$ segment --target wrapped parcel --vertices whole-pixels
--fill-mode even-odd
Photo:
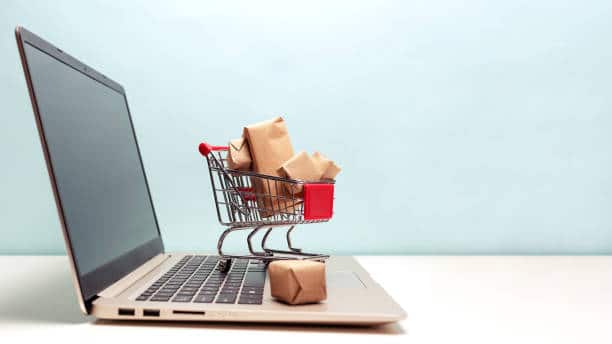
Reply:
[[[250,170],[252,162],[250,151],[247,141],[242,136],[241,138],[230,141],[228,146],[229,148],[227,158],[228,168],[236,170]]]
[[[315,182],[326,179],[334,179],[341,169],[333,162],[318,152],[316,152],[311,156],[303,151],[295,155],[281,166],[281,170],[283,175],[291,179],[296,179],[304,181],[310,181]],[[287,183],[288,192],[296,196],[301,197],[303,188],[303,185],[299,184],[291,184]]]
[[[294,154],[293,149],[285,122],[280,116],[273,119],[246,126],[244,129],[243,135],[248,142],[250,153],[252,160],[252,170],[258,173],[268,175],[281,177],[280,168],[283,163],[291,158]],[[259,181],[253,180],[260,215],[265,218],[280,212],[292,211],[292,202],[282,182],[272,182],[264,183]]]
[[[281,301],[293,305],[304,304],[321,302],[327,298],[325,267],[325,263],[305,260],[278,260],[270,263],[268,267],[268,271],[272,296]]]

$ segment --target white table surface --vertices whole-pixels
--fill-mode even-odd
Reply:
[[[359,261],[408,313],[408,319],[396,324],[370,328],[242,324],[118,322],[99,321],[83,316],[78,309],[70,279],[67,258],[63,256],[0,256],[0,342],[13,343],[4,339],[33,340],[98,343],[122,343],[131,340],[170,343],[261,343],[265,342],[304,343],[325,343],[333,340],[339,343],[496,343],[612,343],[612,257],[501,257],[479,256],[452,257],[442,256],[380,256],[358,257]]]

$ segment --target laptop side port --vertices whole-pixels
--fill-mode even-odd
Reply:
[[[160,310],[152,309],[143,309],[143,316],[146,317],[159,317],[160,315]]]
[[[197,311],[179,310],[173,310],[173,314],[188,315],[205,315],[205,312],[203,311]]]
[[[134,316],[135,314],[135,309],[131,308],[119,308],[118,311],[118,315],[123,316]]]

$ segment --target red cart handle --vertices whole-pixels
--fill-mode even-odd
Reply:
[[[230,148],[227,146],[212,146],[205,142],[203,142],[199,144],[199,151],[203,156],[207,156],[210,152],[215,151],[226,151]]]

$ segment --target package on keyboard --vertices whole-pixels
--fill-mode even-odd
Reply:
[[[305,260],[278,260],[270,263],[268,267],[268,271],[272,296],[279,300],[292,305],[315,303],[325,300],[327,296],[325,270],[325,263]]]

